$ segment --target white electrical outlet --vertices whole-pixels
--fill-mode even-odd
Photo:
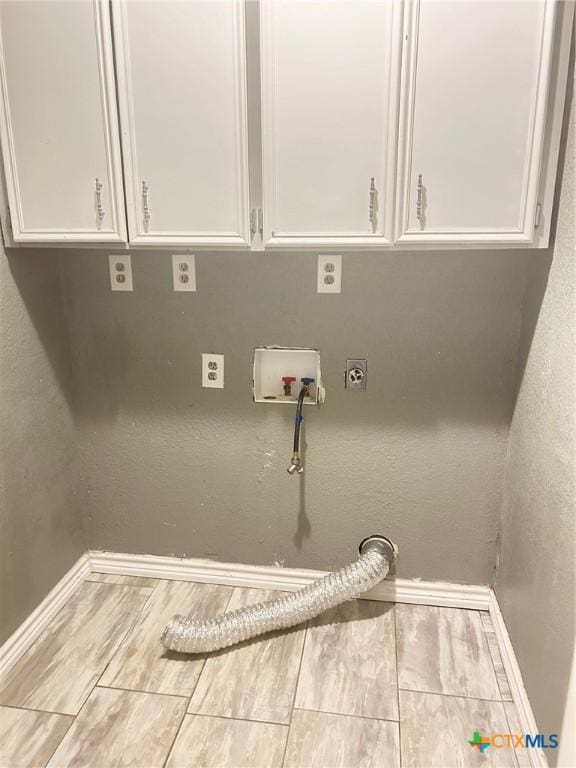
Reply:
[[[183,255],[176,254],[172,256],[173,284],[174,291],[196,291],[196,281],[195,256],[187,254]]]
[[[341,293],[342,269],[342,255],[318,255],[317,288],[317,293]]]
[[[202,386],[210,388],[224,388],[224,356],[220,354],[210,354],[202,353]]]
[[[131,258],[130,254],[124,254],[120,255],[109,255],[109,266],[111,286],[111,291],[133,291],[133,282],[132,275]]]

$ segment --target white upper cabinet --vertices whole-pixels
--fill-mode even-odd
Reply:
[[[139,244],[244,245],[249,239],[245,42],[244,7],[240,0],[170,0],[142,2],[113,0],[113,12],[122,138],[130,241]]]
[[[261,6],[261,40],[264,241],[276,245],[387,245],[392,241],[397,117],[396,101],[400,44],[399,6],[391,0],[265,0]]]
[[[124,209],[108,6],[106,2],[43,1],[0,2],[0,133],[13,241],[18,242],[53,242],[120,241],[125,239]]]
[[[548,242],[566,85],[574,4],[545,0],[262,0],[246,8],[250,0],[110,0],[48,0],[0,0],[0,137],[12,236],[15,243],[126,242],[134,245],[233,248],[272,246],[319,249],[472,247],[545,246]]]
[[[435,1],[407,2],[405,9],[400,156],[397,231],[400,242],[475,243],[530,242],[533,238],[546,111],[554,22],[554,2],[504,2],[500,0]]]

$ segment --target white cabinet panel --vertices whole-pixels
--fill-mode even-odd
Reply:
[[[499,242],[528,241],[532,240],[545,116],[555,5],[551,2],[503,2],[499,0],[441,0],[408,4],[405,31],[406,45],[403,66],[403,117],[400,130],[404,143],[400,165],[400,177],[398,233],[402,242]]]
[[[389,0],[266,0],[261,7],[263,165],[265,241],[280,244],[346,244],[381,245],[390,243],[395,173],[388,173],[388,166],[394,167],[397,107],[396,102],[399,50],[399,7]]]
[[[108,7],[106,2],[65,2],[46,1],[0,2],[0,68],[2,78],[0,100],[0,130],[13,237],[15,242],[78,241],[116,241],[125,239],[124,208]]]
[[[240,0],[219,0],[119,2],[113,8],[130,238],[131,242],[165,244],[243,244],[249,239],[246,109],[245,40],[243,6]]]

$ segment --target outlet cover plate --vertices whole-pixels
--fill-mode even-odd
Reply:
[[[133,283],[131,262],[131,258],[130,254],[123,254],[119,255],[109,255],[109,266],[111,289],[113,291],[133,291]]]
[[[341,293],[342,273],[342,255],[330,255],[318,254],[317,279],[317,293]]]
[[[193,254],[173,254],[172,259],[173,287],[174,291],[196,292],[196,280],[195,257]]]
[[[367,387],[367,359],[346,359],[345,385],[345,389],[351,391],[361,391],[365,392]]]
[[[224,388],[224,355],[216,354],[202,353],[202,386],[209,388]]]

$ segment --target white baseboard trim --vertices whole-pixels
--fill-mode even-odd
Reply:
[[[48,594],[44,599],[0,648],[0,681],[9,670],[25,653],[44,630],[69,598],[78,585],[91,570],[89,553],[84,553]]]
[[[539,731],[522,678],[520,669],[497,598],[493,590],[490,591],[489,611],[502,659],[503,664],[508,680],[521,727],[522,733],[527,734],[535,734]],[[532,768],[548,768],[548,762],[542,750],[538,749],[526,749],[525,751],[529,758]]]
[[[110,552],[93,551],[89,553],[92,571],[112,574],[138,576],[246,587],[294,591],[325,575],[324,571],[285,568],[277,566],[259,566],[230,563],[222,563],[201,559],[188,559],[150,555],[134,555]],[[491,590],[488,586],[463,585],[450,583],[390,578],[385,580],[363,595],[362,599],[484,610],[488,610]]]

